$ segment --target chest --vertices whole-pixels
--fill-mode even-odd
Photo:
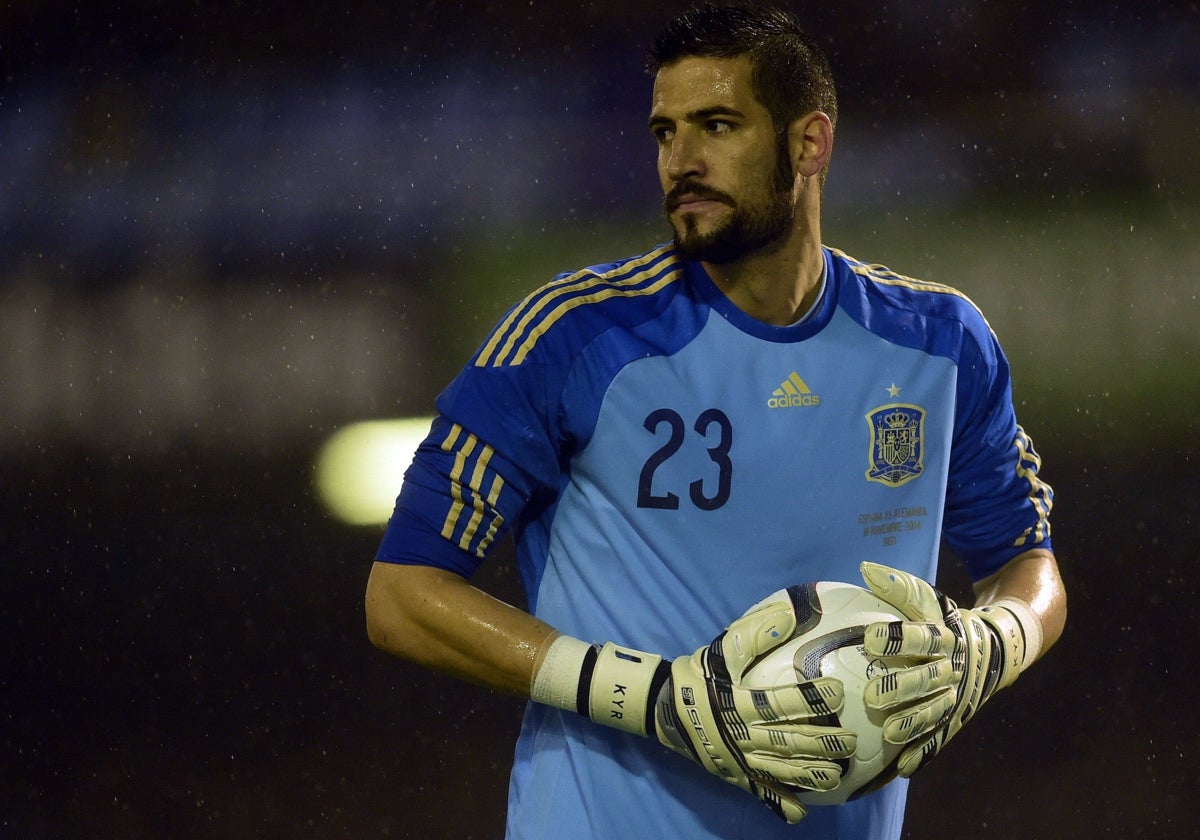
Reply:
[[[572,484],[582,493],[616,507],[634,528],[671,546],[690,545],[698,551],[725,544],[729,550],[749,546],[767,562],[792,563],[801,543],[816,557],[844,555],[846,545],[857,545],[874,558],[920,545],[920,554],[936,551],[953,427],[956,371],[952,361],[883,341],[846,318],[836,319],[817,336],[803,342],[775,343],[754,339],[714,317],[691,343],[673,355],[647,357],[626,365],[606,387],[591,439],[572,464]]]

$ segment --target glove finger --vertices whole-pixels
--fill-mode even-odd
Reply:
[[[902,656],[923,658],[944,657],[952,655],[960,643],[957,636],[949,632],[943,624],[909,621],[874,622],[865,629],[864,644],[866,652],[872,656]]]
[[[826,791],[835,789],[840,783],[842,775],[841,767],[833,762],[808,759],[785,759],[775,756],[756,753],[746,754],[747,764],[755,771],[766,775],[771,780],[778,783],[805,790]]]
[[[956,694],[953,690],[943,689],[941,693],[932,696],[912,706],[896,712],[886,718],[882,727],[884,739],[893,744],[905,744],[937,730],[944,722],[955,706]]]
[[[845,697],[844,686],[840,680],[829,676],[799,683],[767,689],[749,689],[733,686],[735,706],[745,721],[756,721],[829,724],[836,721],[836,715],[843,709]]]
[[[789,639],[796,626],[795,612],[786,590],[780,590],[757,605],[730,624],[723,636],[721,648],[729,673],[733,681],[739,680],[749,665],[764,653],[776,647]]]
[[[857,746],[857,734],[853,730],[830,726],[792,725],[773,723],[757,723],[747,727],[749,749],[744,751],[766,756],[776,756],[791,760],[833,759],[853,757]]]
[[[903,778],[909,778],[913,775],[939,752],[941,744],[940,734],[936,732],[903,750],[897,761],[897,775]]]
[[[906,572],[870,562],[863,562],[860,566],[860,572],[869,589],[908,618],[915,621],[941,621],[943,614],[937,591],[925,581]]]
[[[871,679],[865,687],[864,702],[870,708],[884,710],[923,699],[948,687],[957,685],[962,680],[962,673],[955,670],[949,659],[939,659],[922,665],[895,671]]]
[[[796,824],[806,816],[808,810],[796,796],[794,792],[783,785],[777,785],[765,782],[754,782],[754,791],[761,801],[777,815],[789,824]]]

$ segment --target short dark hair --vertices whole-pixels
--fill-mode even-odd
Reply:
[[[830,67],[824,53],[792,14],[775,8],[752,4],[707,2],[677,16],[659,33],[649,52],[648,70],[653,73],[688,56],[731,58],[746,55],[751,59],[754,93],[770,114],[777,132],[783,132],[796,119],[814,110],[823,111],[835,127],[837,118],[837,95]]]

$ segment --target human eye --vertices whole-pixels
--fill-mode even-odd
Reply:
[[[659,145],[664,145],[670,142],[674,135],[674,128],[665,124],[657,124],[650,127],[651,134]]]
[[[711,134],[727,134],[733,131],[735,127],[733,122],[727,119],[714,118],[708,120],[705,125],[707,131]]]

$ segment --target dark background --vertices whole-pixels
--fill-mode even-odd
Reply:
[[[353,420],[420,414],[509,302],[560,270],[638,252],[664,237],[644,120],[650,82],[641,72],[643,44],[680,3],[476,3],[392,4],[8,2],[0,13],[0,541],[2,549],[0,833],[6,837],[498,837],[520,704],[386,658],[366,643],[361,596],[380,529],[342,526],[323,509],[313,488],[314,453],[333,430]],[[1055,488],[1054,536],[1071,599],[1068,632],[1044,662],[995,700],[913,784],[906,835],[1193,837],[1200,812],[1192,785],[1200,738],[1194,713],[1197,480],[1197,315],[1200,64],[1196,3],[796,3],[828,49],[841,86],[843,116],[826,198],[826,240],[852,253],[961,288],[981,303],[1012,357],[1020,412]],[[479,574],[485,589],[519,602],[507,546]],[[941,583],[962,598],[967,584],[949,559]]]

